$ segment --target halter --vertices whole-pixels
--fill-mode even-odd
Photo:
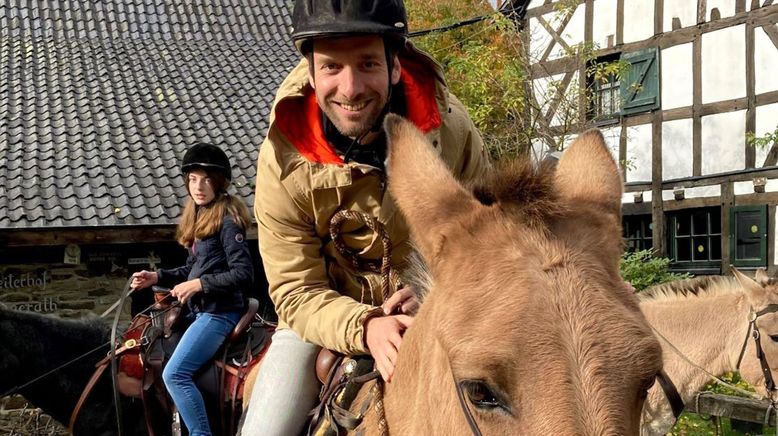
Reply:
[[[751,308],[749,314],[749,325],[747,331],[737,362],[736,368],[738,372],[748,343],[749,336],[753,336],[757,358],[759,359],[762,372],[765,379],[765,387],[771,404],[775,407],[778,397],[778,391],[769,365],[761,344],[761,334],[756,322],[759,317],[768,314],[778,312],[778,304],[770,304],[758,311]]]

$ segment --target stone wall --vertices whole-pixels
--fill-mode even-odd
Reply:
[[[56,314],[62,317],[80,317],[87,313],[102,314],[119,299],[132,273],[143,269],[170,268],[182,265],[186,259],[186,251],[173,242],[162,244],[120,244],[96,246],[62,247],[0,249],[0,305],[9,308],[32,311],[45,314]],[[258,254],[253,253],[255,258],[256,282],[253,296],[260,299],[262,313],[267,317],[274,319],[273,308],[267,297],[267,287]],[[130,302],[124,303],[124,313],[129,314]]]

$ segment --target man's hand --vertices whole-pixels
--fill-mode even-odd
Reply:
[[[419,307],[419,302],[416,296],[416,293],[413,287],[404,287],[399,289],[386,300],[382,306],[385,314],[388,315],[395,313],[400,313],[414,316]]]
[[[393,374],[399,348],[402,342],[402,336],[405,330],[412,325],[413,320],[410,316],[404,315],[396,315],[392,316],[374,317],[368,319],[365,324],[365,331],[366,343],[369,350],[384,381],[390,382]]]
[[[198,292],[202,291],[202,286],[199,277],[179,284],[174,287],[171,291],[171,295],[179,300],[181,304],[185,304],[192,296]]]
[[[134,289],[142,289],[150,287],[158,282],[158,274],[155,272],[151,272],[143,270],[139,272],[133,273],[132,277],[131,288]]]

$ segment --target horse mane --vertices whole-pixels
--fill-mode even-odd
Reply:
[[[547,161],[535,165],[528,159],[515,159],[508,162],[500,163],[495,171],[491,171],[473,185],[472,192],[476,199],[484,205],[491,205],[497,203],[504,211],[511,211],[520,215],[525,224],[535,227],[551,216],[558,215],[564,211],[557,198],[554,182],[555,165]]]
[[[730,276],[701,276],[693,278],[673,281],[652,286],[637,294],[641,302],[648,301],[654,301],[678,299],[697,298],[708,296],[739,292],[741,289],[739,284],[735,278]]]

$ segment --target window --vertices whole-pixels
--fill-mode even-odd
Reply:
[[[730,256],[733,265],[737,267],[755,267],[767,265],[767,205],[756,205],[754,206],[736,206],[731,208],[730,213]]]
[[[623,221],[623,230],[627,248],[630,252],[649,249],[653,248],[652,216],[649,214],[645,215],[636,215],[624,216]]]
[[[680,211],[668,214],[668,225],[670,242],[669,247],[670,254],[675,266],[683,268],[702,267],[715,267],[720,268],[721,258],[721,207],[704,208]]]
[[[621,104],[620,83],[617,72],[618,66],[619,54],[600,58],[590,65],[587,71],[589,86],[591,90],[591,104],[589,112],[589,119],[596,121],[608,120],[619,117]]]
[[[636,52],[610,55],[599,58],[588,65],[587,70],[588,87],[591,93],[591,101],[587,117],[595,122],[617,118],[621,115],[630,115],[658,109],[660,105],[659,82],[659,57],[657,48],[650,48]]]

